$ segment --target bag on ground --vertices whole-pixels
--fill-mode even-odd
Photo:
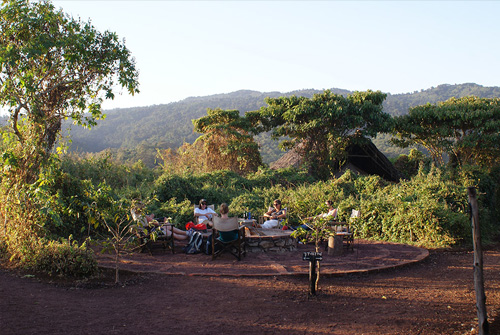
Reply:
[[[201,233],[197,232],[193,232],[193,233],[188,244],[184,249],[185,253],[190,254],[195,254],[201,252],[201,246],[203,241],[203,237]]]

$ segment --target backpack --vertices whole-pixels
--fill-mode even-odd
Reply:
[[[201,252],[201,246],[203,241],[203,237],[201,233],[197,232],[193,232],[193,234],[190,239],[189,243],[184,248],[184,252],[188,254],[195,254]]]

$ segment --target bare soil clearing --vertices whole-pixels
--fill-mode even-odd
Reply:
[[[371,273],[324,276],[320,278],[318,296],[308,297],[308,280],[305,276],[275,275],[257,276],[170,275],[148,272],[137,273],[122,271],[120,285],[113,285],[113,271],[106,270],[101,278],[79,283],[69,283],[61,280],[33,277],[4,269],[0,269],[0,333],[5,334],[270,334],[476,334],[476,312],[473,276],[473,253],[468,251],[433,251],[422,262]],[[497,315],[500,310],[500,246],[484,251],[484,267],[488,314],[491,322],[490,334],[499,334],[500,326]],[[251,265],[251,254],[241,262]],[[234,263],[229,257],[222,262]]]

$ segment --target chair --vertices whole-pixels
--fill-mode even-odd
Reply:
[[[352,210],[350,221],[349,223],[345,222],[341,222],[335,221],[336,217],[331,221],[329,223],[330,227],[328,228],[332,235],[342,236],[343,246],[344,248],[353,250],[354,240],[354,232],[352,228],[352,224],[353,218],[358,218],[360,215],[360,211],[356,210]],[[325,250],[327,250],[328,246],[328,241],[326,239]]]
[[[246,253],[245,238],[245,226],[239,226],[238,219],[237,217],[225,218],[215,217],[212,236],[212,261],[226,251],[229,252],[240,261],[243,254],[243,257]],[[235,239],[227,241],[228,235],[232,235],[235,234]]]
[[[349,247],[353,248],[354,240],[354,236],[355,230],[354,232],[353,226],[356,227],[356,221],[361,217],[361,213],[359,210],[355,210],[353,209],[351,213],[350,219],[349,232],[352,234],[348,237],[348,241],[347,242]]]
[[[174,225],[170,223],[165,223],[160,226],[157,226],[151,223],[148,224],[146,218],[140,216],[135,220],[136,224],[132,226],[133,231],[137,237],[140,243],[141,251],[148,250],[150,254],[152,247],[159,244],[164,248],[162,249],[170,248],[173,254],[175,253],[175,242],[173,230]],[[166,231],[164,232],[161,228],[162,226],[166,230],[170,229],[170,236],[167,235]]]
[[[199,223],[200,223],[202,222],[198,222],[198,217],[196,216],[195,215],[193,221],[195,225]],[[215,206],[213,205],[208,205],[207,208],[209,208],[215,211]],[[193,213],[194,213],[194,209],[199,208],[199,205],[194,205]]]
[[[353,243],[354,239],[353,238],[353,234],[350,225],[344,222],[345,223],[340,223],[334,226],[334,231],[336,236],[342,236],[343,245],[347,250],[353,248]]]

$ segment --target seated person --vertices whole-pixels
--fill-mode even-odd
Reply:
[[[261,225],[259,226],[262,228],[268,229],[273,228],[278,228],[282,220],[286,218],[286,211],[282,206],[281,202],[279,199],[275,199],[273,203],[273,207],[270,207],[269,211],[265,213],[264,212],[264,217],[266,217],[270,219],[268,220]]]
[[[238,237],[238,230],[233,230],[231,231],[219,231],[219,235],[218,239],[223,242],[231,242],[237,239]],[[220,212],[222,220],[223,219],[229,219],[228,215],[229,209],[227,204],[223,203],[220,207]]]
[[[154,219],[154,214],[144,215],[141,213],[142,211],[140,207],[135,207],[131,209],[132,219],[141,224],[145,228],[152,224],[157,228],[159,228],[159,235],[165,235],[169,238],[173,232],[174,239],[180,240],[184,240],[190,237],[193,231],[184,231],[179,229],[175,227],[171,227],[164,225],[165,221],[165,218],[161,218],[157,220]]]
[[[337,208],[333,208],[333,201],[329,200],[328,199],[325,203],[328,207],[328,212],[317,215],[318,216],[310,217],[306,218],[305,220],[311,221],[316,218],[324,218],[324,219],[328,218],[335,219],[337,215]],[[303,224],[299,226],[299,227],[305,230],[311,230],[310,226],[306,224]]]
[[[203,223],[210,227],[214,225],[213,224],[212,220],[213,216],[217,216],[217,213],[213,210],[211,208],[207,207],[207,203],[206,199],[201,199],[199,203],[199,208],[195,208],[194,210],[194,214],[195,218],[199,221],[194,223],[196,224]]]

